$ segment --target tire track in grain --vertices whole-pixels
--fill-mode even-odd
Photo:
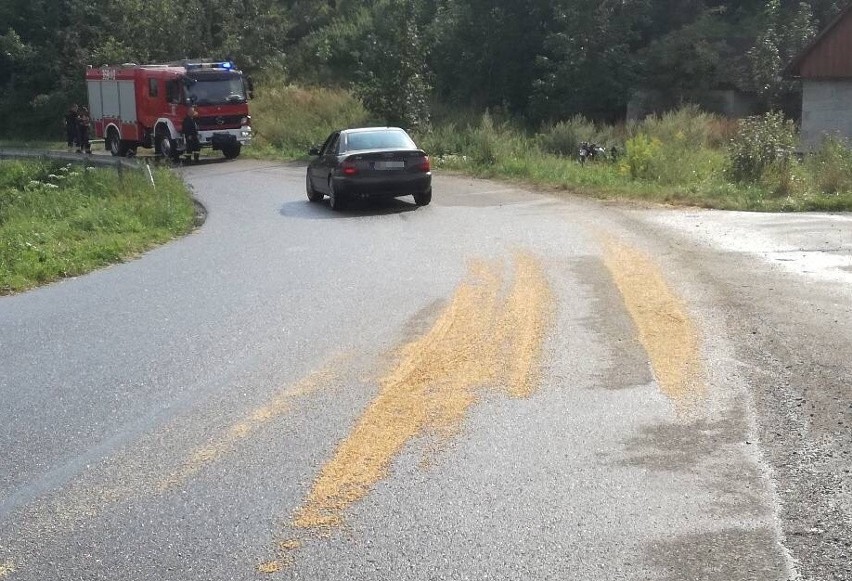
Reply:
[[[646,255],[609,236],[601,236],[604,249],[604,261],[611,274],[637,330],[640,342],[648,354],[654,375],[661,390],[671,401],[679,415],[693,412],[705,393],[700,361],[698,331],[683,302],[668,286],[659,267]]]
[[[340,443],[333,456],[321,470],[305,500],[292,519],[293,529],[326,534],[343,525],[347,509],[368,494],[378,482],[388,477],[391,464],[414,439],[431,437],[446,440],[456,435],[464,418],[482,390],[489,387],[503,390],[511,396],[521,398],[530,396],[535,391],[543,343],[553,304],[553,296],[540,263],[530,254],[517,253],[514,258],[513,284],[506,292],[502,266],[479,261],[471,264],[467,278],[456,290],[448,305],[428,332],[402,347],[396,366],[380,380],[380,392],[364,412],[347,438]],[[292,552],[303,545],[297,538],[278,543],[277,559],[258,564],[257,571],[276,571],[293,563]]]

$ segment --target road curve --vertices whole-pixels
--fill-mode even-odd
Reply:
[[[433,205],[419,208],[406,199],[360,206],[340,214],[305,199],[303,167],[267,162],[210,162],[179,169],[209,213],[201,230],[124,264],[0,301],[0,579],[522,579],[850,579],[852,374],[852,219],[843,215],[778,216],[635,207],[539,193],[503,183],[438,175]]]

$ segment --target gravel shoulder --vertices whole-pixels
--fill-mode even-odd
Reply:
[[[765,215],[703,211],[681,212],[656,211],[634,214],[642,222],[671,242],[672,258],[696,280],[717,293],[717,310],[730,351],[729,366],[747,391],[755,417],[753,436],[771,476],[783,540],[803,580],[852,580],[852,441],[852,220],[852,216],[825,214]]]

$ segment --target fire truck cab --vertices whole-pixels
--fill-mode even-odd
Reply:
[[[196,106],[198,113],[199,140],[201,147],[222,151],[225,157],[231,159],[239,155],[242,145],[250,142],[252,135],[248,105],[252,87],[230,61],[186,62],[157,65],[143,65],[129,64],[88,69],[86,76],[89,106],[96,136],[104,139],[106,149],[117,157],[135,153],[137,147],[152,148],[164,157],[177,159],[187,149],[181,126],[192,105]]]

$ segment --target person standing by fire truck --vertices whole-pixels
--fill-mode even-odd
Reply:
[[[78,119],[78,132],[77,136],[78,142],[78,147],[77,152],[82,153],[91,154],[90,129],[91,119],[87,108],[82,106],[79,110]]]
[[[199,130],[197,120],[198,112],[196,106],[191,106],[188,111],[186,116],[183,121],[182,128],[182,132],[184,135],[186,146],[185,152],[187,155],[192,154],[194,160],[198,162],[200,154]]]
[[[65,118],[66,138],[68,151],[71,152],[78,143],[78,104],[72,104],[66,113]]]

